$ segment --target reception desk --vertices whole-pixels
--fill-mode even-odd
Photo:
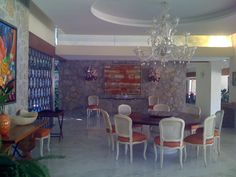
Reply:
[[[148,106],[148,99],[147,97],[130,95],[115,95],[113,96],[106,96],[100,97],[100,104],[101,108],[109,112],[109,113],[113,113],[113,114],[117,113],[118,107],[121,104],[128,104],[131,106],[132,110],[132,112],[147,112]]]

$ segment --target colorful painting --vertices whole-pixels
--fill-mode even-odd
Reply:
[[[140,65],[128,64],[115,64],[113,65],[109,65],[104,67],[105,86],[104,85],[105,92],[106,94],[111,95],[140,95],[141,93],[141,69]]]
[[[9,103],[15,102],[16,100],[16,62],[17,36],[17,29],[13,26],[1,20],[0,21],[0,106]]]

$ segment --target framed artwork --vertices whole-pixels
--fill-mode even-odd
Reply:
[[[232,85],[235,86],[236,86],[236,72],[232,72]]]
[[[114,64],[112,65],[108,65],[104,67],[104,76],[105,80],[104,84],[105,94],[110,95],[140,95],[141,93],[141,67],[140,65],[132,64]]]
[[[16,102],[16,64],[17,56],[16,58],[17,48],[17,31],[16,27],[13,26],[2,20],[0,20],[0,106],[4,105],[9,103]]]

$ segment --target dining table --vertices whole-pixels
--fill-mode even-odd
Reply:
[[[150,127],[157,126],[159,126],[159,123],[162,119],[172,117],[176,117],[184,120],[185,122],[185,129],[187,130],[192,128],[193,127],[202,127],[203,125],[204,119],[207,117],[203,115],[200,116],[178,111],[172,111],[168,112],[164,111],[150,111],[145,113],[137,112],[132,112],[130,116],[134,125],[142,125],[143,132],[147,137],[149,139],[151,138],[150,129]]]
[[[130,116],[132,120],[133,124],[147,125],[158,126],[161,119],[171,117],[176,117],[184,120],[185,122],[185,126],[191,126],[195,125],[202,124],[205,118],[205,116],[200,116],[187,113],[183,112],[175,111],[171,112],[161,111],[149,111],[151,112],[144,113],[136,112],[132,112]]]
[[[33,122],[33,123],[25,125],[18,125],[12,124],[9,131],[7,135],[2,136],[2,146],[0,150],[0,152],[3,152],[9,154],[13,153],[11,154],[14,156],[18,155],[19,156],[22,158],[29,159],[31,158],[31,152],[33,148],[34,150],[35,144],[35,139],[33,135],[34,133],[35,132],[46,124],[47,124],[48,120],[37,120]],[[13,150],[13,151],[10,150],[14,149]]]

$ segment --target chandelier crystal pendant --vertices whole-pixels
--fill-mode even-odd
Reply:
[[[179,22],[179,18],[174,17],[174,18],[170,16],[169,12],[169,8],[167,4],[167,2],[161,2],[161,5],[163,9],[162,15],[158,18],[154,18],[153,20],[151,29],[148,31],[149,37],[147,42],[151,47],[151,54],[150,51],[145,51],[139,47],[137,47],[134,51],[136,55],[140,58],[142,64],[149,64],[151,63],[156,64],[158,60],[159,61],[161,62],[161,65],[165,66],[166,62],[170,60],[176,63],[176,62],[183,63],[189,62],[194,54],[196,49],[196,47],[189,47],[188,44],[188,38],[190,34],[191,33],[185,33],[185,38],[184,45],[182,46],[178,46],[175,44],[174,37],[175,33],[177,32],[176,27],[177,27]]]

